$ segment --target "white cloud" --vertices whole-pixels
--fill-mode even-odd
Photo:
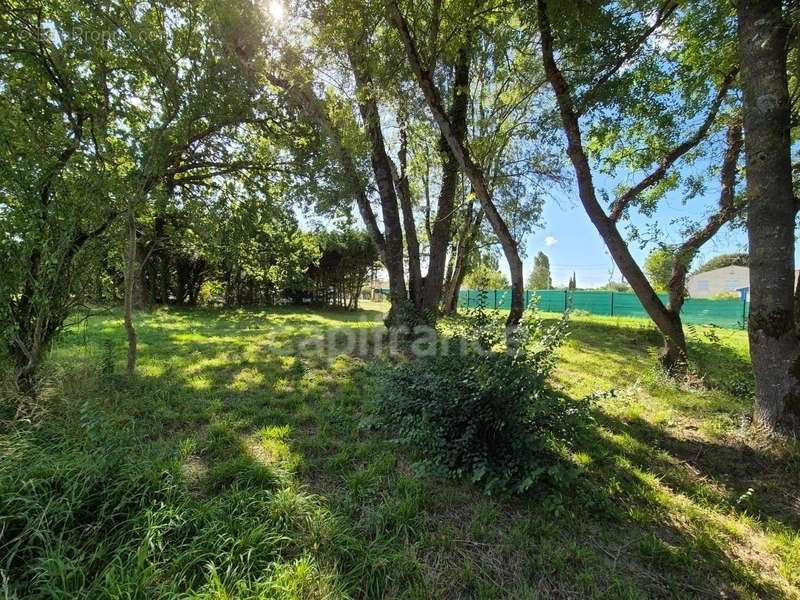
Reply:
[[[545,245],[549,247],[554,245],[558,242],[557,238],[556,238],[552,236],[545,236],[544,241]]]

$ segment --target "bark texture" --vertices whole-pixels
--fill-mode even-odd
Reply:
[[[511,308],[507,321],[509,325],[516,325],[522,317],[524,307],[524,283],[522,265],[516,241],[494,203],[481,168],[474,160],[466,143],[461,141],[450,119],[444,109],[440,94],[429,69],[424,66],[408,25],[395,0],[384,0],[392,20],[403,42],[407,58],[433,116],[443,137],[458,163],[461,170],[469,181],[485,212],[486,217],[493,229],[500,243],[509,266],[512,288]]]
[[[389,163],[401,209],[408,258],[409,294],[412,303],[417,311],[421,311],[423,280],[421,271],[420,248],[413,211],[413,204],[407,170],[407,161],[408,143],[405,111],[401,109],[398,116],[398,124],[400,141],[399,156],[400,167],[399,171],[389,159]]]
[[[393,305],[398,301],[406,301],[408,297],[405,281],[403,239],[403,233],[397,195],[394,185],[391,163],[385,148],[377,102],[372,89],[373,83],[364,60],[364,48],[359,47],[351,49],[349,56],[359,98],[359,108],[370,145],[370,157],[380,201],[384,227],[385,250],[384,261],[389,277],[390,293]]]
[[[466,275],[469,257],[474,251],[484,214],[482,207],[474,215],[472,204],[469,204],[463,228],[459,234],[453,253],[452,261],[444,288],[442,306],[442,313],[449,315],[453,315],[457,313],[459,293]]]
[[[447,251],[452,235],[452,225],[456,193],[459,180],[459,164],[443,135],[439,141],[439,150],[442,167],[442,181],[438,198],[437,209],[430,236],[430,254],[427,275],[424,282],[422,302],[422,311],[435,313],[439,308],[439,304],[443,291]],[[459,51],[458,58],[455,66],[452,96],[449,115],[458,142],[463,144],[466,134],[466,121],[467,117],[470,62],[468,50],[463,47]]]
[[[800,344],[795,317],[794,262],[796,202],[793,196],[790,148],[790,102],[787,80],[787,44],[788,24],[782,13],[782,2],[778,0],[739,0],[737,4],[738,39],[744,98],[744,119],[748,209],[747,222],[750,264],[750,312],[748,326],[751,354],[756,384],[755,421],[772,430],[797,430],[800,425]]]

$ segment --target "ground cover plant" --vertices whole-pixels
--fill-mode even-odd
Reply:
[[[370,425],[368,371],[375,347],[321,356],[302,343],[330,332],[381,330],[380,311],[338,312],[286,307],[266,310],[162,310],[139,314],[142,358],[137,377],[124,375],[124,340],[118,312],[97,315],[61,336],[47,365],[39,411],[27,422],[4,423],[0,446],[0,594],[8,598],[196,597],[210,598],[492,598],[798,597],[800,456],[791,444],[766,444],[746,427],[751,403],[744,332],[698,328],[690,338],[700,362],[684,381],[669,380],[652,367],[661,338],[645,321],[575,316],[549,381],[555,390],[574,401],[595,395],[594,420],[568,452],[578,476],[564,487],[538,486],[512,498],[489,496],[472,482],[417,474],[414,453]],[[722,379],[740,383],[720,387]]]
[[[464,477],[481,486],[487,494],[524,492],[541,481],[562,482],[575,472],[563,457],[579,428],[589,421],[588,402],[567,399],[550,388],[548,378],[556,364],[555,354],[567,333],[567,315],[546,326],[533,306],[516,328],[507,330],[500,314],[485,308],[485,296],[478,307],[441,325],[437,343],[434,348],[417,347],[410,339],[405,362],[386,361],[371,372],[376,388],[373,393],[377,416],[383,427],[393,432],[420,456],[416,465],[421,471],[455,478]]]

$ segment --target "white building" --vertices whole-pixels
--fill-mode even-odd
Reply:
[[[688,278],[687,287],[690,297],[697,298],[707,298],[730,293],[735,294],[743,288],[749,289],[749,268],[741,266],[728,266],[692,275]],[[795,286],[797,281],[800,270],[795,270]]]
[[[690,276],[687,283],[687,289],[691,298],[707,298],[729,293],[735,294],[742,288],[749,288],[749,267],[737,266],[729,266],[698,273]]]

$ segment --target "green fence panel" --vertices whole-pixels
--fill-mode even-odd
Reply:
[[[547,312],[563,312],[568,306],[574,311],[582,311],[596,315],[642,318],[650,318],[634,293],[582,290],[569,291],[563,290],[527,290],[525,294],[526,306],[535,302],[540,310]],[[689,324],[712,325],[729,328],[743,328],[746,323],[750,304],[739,300],[720,300],[687,298],[681,312],[683,322]],[[511,291],[506,289],[480,291],[476,290],[460,290],[458,300],[458,306],[473,308],[479,306],[483,296],[485,306],[490,309],[509,310],[511,305]],[[380,293],[388,297],[388,290],[380,289]],[[666,304],[668,299],[663,293],[660,298]]]
[[[687,298],[681,312],[682,320],[687,323],[700,324],[710,324],[722,327],[737,327],[742,328],[746,327],[749,304],[738,300],[719,300]]]
[[[539,310],[550,312],[563,312],[566,306],[567,297],[564,290],[531,290],[531,296],[537,304]]]

